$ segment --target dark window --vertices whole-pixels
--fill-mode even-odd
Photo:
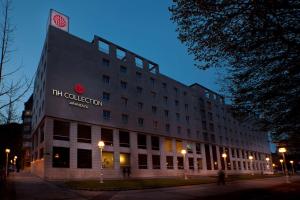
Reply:
[[[156,114],[157,110],[157,107],[156,106],[152,106],[152,113],[155,114]]]
[[[141,87],[137,87],[136,89],[138,94],[142,94],[143,89]]]
[[[80,142],[87,143],[91,143],[91,127],[86,125],[82,125],[78,124],[77,129],[77,141]]]
[[[188,111],[188,104],[185,104],[185,111]]]
[[[141,128],[144,124],[144,119],[142,118],[138,118],[138,124]]]
[[[207,132],[203,132],[203,137],[204,141],[209,141],[208,134]]]
[[[124,66],[120,66],[120,72],[124,74],[128,73],[127,72],[127,68]]]
[[[44,156],[44,149],[42,147],[39,151],[39,159],[42,159]]]
[[[177,128],[177,133],[180,134],[181,134],[181,127],[179,125]]]
[[[210,131],[214,131],[214,124],[213,123],[209,123],[209,127]]]
[[[103,110],[103,119],[106,120],[110,120],[111,116],[110,113],[111,115],[110,111],[106,110]]]
[[[152,155],[152,163],[153,169],[160,169],[160,156],[158,155]]]
[[[210,112],[208,112],[208,118],[209,120],[213,120],[213,114]]]
[[[70,156],[69,148],[61,147],[53,147],[52,165],[52,167],[57,168],[69,168],[69,164]]]
[[[170,124],[166,124],[165,127],[165,131],[168,132],[170,131]]]
[[[162,97],[164,98],[164,103],[167,104],[168,104],[168,97],[166,96]]]
[[[143,108],[143,103],[142,102],[138,102],[138,110],[142,110]]]
[[[154,78],[150,78],[150,83],[153,88],[155,85],[155,79]]]
[[[165,118],[168,118],[169,114],[169,111],[168,110],[164,110],[165,116]]]
[[[109,67],[110,61],[107,59],[103,58],[102,60],[102,64],[107,67]]]
[[[92,152],[91,150],[81,149],[77,149],[77,168],[92,168]]]
[[[137,80],[141,80],[142,76],[142,73],[138,72],[136,72],[136,76]]]
[[[177,100],[175,100],[175,106],[179,106],[179,101]]]
[[[102,82],[106,84],[109,84],[110,80],[110,77],[106,75],[103,75],[102,78]]]
[[[166,89],[167,88],[167,84],[166,83],[162,83],[163,88]]]
[[[178,88],[174,87],[174,91],[177,96],[178,93]]]
[[[187,135],[190,139],[191,137],[191,130],[189,129],[187,129]]]
[[[141,149],[146,149],[147,147],[146,135],[142,134],[138,134],[137,136],[138,144],[138,148]]]
[[[109,146],[113,146],[113,130],[109,129],[106,129],[102,128],[101,131],[101,140],[104,141],[105,145]]]
[[[121,97],[122,106],[123,105],[126,107],[128,103],[128,99],[125,97]]]
[[[217,170],[218,168],[217,156],[216,147],[217,146],[213,145],[212,148],[213,163],[214,170]]]
[[[184,162],[182,161],[184,161],[183,157],[177,157],[178,170],[179,169],[184,169]]]
[[[186,122],[189,123],[190,121],[190,117],[188,116],[186,116]]]
[[[53,129],[53,139],[58,140],[62,140],[69,141],[69,134],[70,124],[71,123],[62,121],[54,120]]]
[[[209,146],[208,144],[205,144],[205,154],[206,158],[207,170],[212,170],[211,161],[210,153]]]
[[[130,145],[130,139],[129,132],[123,131],[119,131],[119,139],[120,147],[129,147]]]
[[[207,128],[206,121],[202,121],[202,128],[203,130],[207,130]]]
[[[147,155],[145,154],[139,154],[138,157],[138,163],[139,169],[147,169],[148,168],[147,165]]]
[[[120,82],[121,86],[122,89],[126,89],[127,87],[127,82],[123,81]]]
[[[232,157],[234,158],[235,156],[235,149],[233,147],[231,150]]]
[[[154,128],[158,128],[158,121],[153,121],[153,124]]]
[[[151,95],[154,100],[156,97],[156,92],[152,91],[151,90]]]
[[[189,169],[195,170],[194,169],[194,159],[191,157],[189,157],[188,160],[189,165]]]
[[[173,169],[174,167],[173,160],[173,156],[166,156],[167,168],[168,169]]]
[[[196,143],[196,152],[197,154],[201,154],[201,144],[200,143]]]
[[[159,141],[159,137],[155,136],[151,136],[151,142],[152,150],[159,150],[160,148]]]
[[[180,114],[178,113],[176,113],[176,120],[179,121],[180,121]]]
[[[203,166],[202,162],[202,158],[197,158],[197,164],[198,170],[202,170]]]
[[[110,94],[106,92],[103,92],[102,99],[104,101],[109,101],[110,97]]]
[[[215,137],[215,135],[213,134],[211,134],[211,142],[215,143],[216,142]]]
[[[129,123],[128,122],[128,115],[126,114],[122,114],[122,122],[125,124]]]

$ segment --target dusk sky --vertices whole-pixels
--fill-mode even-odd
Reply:
[[[12,24],[16,26],[16,30],[14,34],[13,53],[11,57],[12,62],[9,64],[17,66],[22,65],[22,69],[18,73],[19,76],[23,76],[32,77],[35,73],[40,56],[46,33],[46,28],[49,11],[52,8],[70,17],[70,33],[91,42],[94,35],[98,35],[159,64],[160,68],[160,72],[185,84],[189,85],[196,82],[215,91],[219,90],[217,83],[218,77],[214,70],[204,71],[197,69],[194,65],[193,57],[187,54],[187,48],[177,39],[176,26],[170,19],[170,13],[167,8],[173,3],[169,0],[108,0],[90,0],[86,1],[74,0],[25,0],[15,0],[13,3],[13,9],[11,15]],[[30,94],[29,92],[23,100],[24,102]],[[6,67],[5,72],[10,71]],[[17,81],[17,75],[13,78]],[[24,107],[21,104],[20,109]]]

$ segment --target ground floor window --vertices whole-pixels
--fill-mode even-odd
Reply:
[[[183,157],[177,157],[177,161],[178,169],[184,169],[184,166]]]
[[[166,159],[167,165],[167,169],[174,169],[173,158],[173,156],[167,156]]]
[[[139,169],[147,169],[148,168],[147,165],[147,155],[145,154],[139,154],[138,157],[138,163]]]
[[[53,167],[58,168],[69,168],[70,155],[70,151],[69,148],[61,147],[53,147],[52,165]]]
[[[202,170],[203,169],[202,158],[197,158],[197,164],[198,170]]]
[[[77,149],[77,167],[80,168],[92,168],[92,152],[91,150],[83,149]]]
[[[109,169],[113,169],[114,167],[114,156],[113,152],[103,152],[102,155],[103,159],[102,157],[102,164],[103,168]]]
[[[158,155],[152,155],[152,161],[153,169],[160,169],[160,156]]]
[[[189,165],[189,169],[195,170],[194,169],[194,159],[192,158],[188,158]]]
[[[130,154],[126,153],[120,153],[120,167],[126,167],[130,166]]]

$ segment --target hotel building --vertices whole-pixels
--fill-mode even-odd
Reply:
[[[265,158],[270,156],[270,152],[267,134],[257,130],[254,121],[249,119],[241,121],[234,118],[230,111],[230,106],[226,105],[222,96],[196,83],[191,85],[185,85],[160,73],[158,64],[104,39],[96,35],[91,42],[81,39],[69,33],[64,26],[69,23],[68,18],[56,12],[50,18],[55,20],[50,23],[36,74],[33,96],[32,127],[32,160],[31,167],[32,173],[47,179],[68,179],[97,178],[100,174],[100,166],[102,162],[104,178],[109,179],[118,179],[123,177],[125,169],[130,170],[130,177],[159,177],[191,175],[216,175],[219,169],[225,169],[229,174],[254,173],[267,173],[272,172]],[[98,144],[101,139],[105,144],[101,159]],[[223,152],[227,155],[226,160],[222,156]],[[186,150],[186,154],[181,153],[182,149]],[[249,159],[250,154],[254,159]]]

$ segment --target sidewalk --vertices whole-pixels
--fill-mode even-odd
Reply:
[[[59,200],[63,199],[82,200],[87,199],[92,200],[101,199],[108,200],[108,199],[115,200],[134,200],[138,199],[145,200],[159,199],[164,200],[176,200],[199,199],[203,197],[214,195],[220,195],[243,190],[260,188],[261,189],[283,184],[285,183],[285,177],[270,178],[264,179],[250,180],[236,181],[227,183],[225,186],[218,186],[215,184],[210,184],[189,186],[185,186],[169,188],[138,190],[114,192],[109,192],[99,191],[95,192],[89,191],[79,191],[71,190],[53,183],[54,182],[49,182],[34,176],[28,173],[21,173],[11,174],[9,181],[15,186],[15,198],[13,197],[10,199],[25,200],[53,200],[57,199]],[[291,182],[300,181],[300,176],[293,176]]]

